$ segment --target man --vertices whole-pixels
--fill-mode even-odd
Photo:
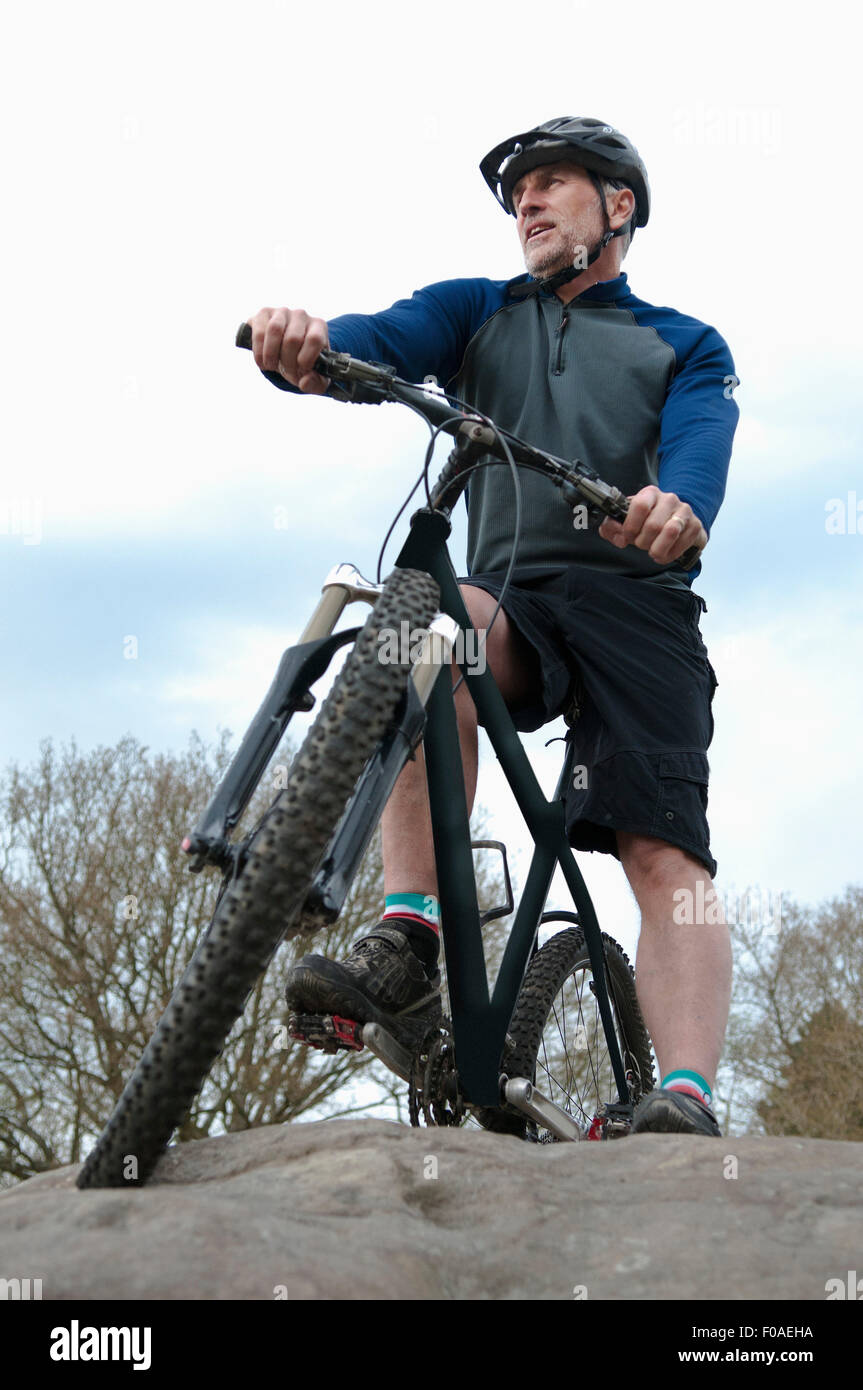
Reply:
[[[737,412],[734,367],[727,346],[715,330],[676,311],[647,304],[633,296],[619,267],[635,229],[647,225],[651,203],[645,167],[633,145],[618,132],[594,118],[560,118],[504,141],[479,166],[502,207],[514,216],[528,273],[511,281],[457,280],[429,286],[378,315],[340,317],[328,324],[299,310],[263,309],[251,319],[256,364],[280,387],[314,393],[328,388],[312,367],[324,346],[392,364],[411,381],[433,374],[453,393],[518,435],[559,456],[582,458],[632,499],[626,522],[605,521],[597,532],[579,528],[551,482],[522,469],[523,534],[511,587],[488,637],[487,660],[520,729],[535,729],[576,705],[576,761],[585,772],[566,800],[567,833],[573,846],[617,855],[643,914],[636,969],[637,995],[661,1065],[661,1085],[638,1106],[632,1129],[720,1134],[710,1103],[730,1002],[731,944],[715,895],[706,813],[714,676],[697,626],[703,602],[676,561],[693,545],[703,547],[724,495]],[[439,910],[424,766],[421,757],[405,766],[382,822],[386,903],[381,922],[341,963],[307,955],[289,975],[286,996],[295,1009],[379,1021],[398,1035],[439,1018]],[[487,628],[512,553],[514,512],[510,472],[500,465],[474,473],[469,496],[468,579],[460,586],[474,627]],[[476,712],[465,681],[455,698],[468,802],[474,802],[477,759]],[[705,923],[680,922],[680,903],[709,903]]]

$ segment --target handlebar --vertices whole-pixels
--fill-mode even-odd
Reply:
[[[360,403],[402,402],[423,416],[434,427],[457,438],[457,445],[431,492],[432,507],[442,508],[447,494],[446,510],[451,510],[466,481],[465,473],[479,458],[490,455],[499,462],[508,462],[506,449],[517,464],[541,472],[558,485],[568,506],[586,505],[590,523],[597,524],[606,516],[622,522],[629,511],[629,499],[618,489],[604,482],[594,470],[580,460],[564,460],[543,451],[479,417],[457,408],[440,392],[401,380],[393,367],[354,358],[347,354],[324,349],[316,360],[314,371],[332,381],[340,392],[332,398]],[[694,567],[701,554],[701,547],[692,546],[675,561],[686,571]],[[252,327],[244,322],[236,333],[236,347],[252,349]]]

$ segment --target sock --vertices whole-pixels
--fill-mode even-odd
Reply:
[[[679,1091],[693,1096],[709,1106],[712,1106],[712,1093],[706,1081],[699,1073],[684,1069],[679,1069],[669,1073],[662,1079],[661,1088]]]
[[[392,893],[385,896],[385,909],[381,920],[401,931],[409,938],[412,948],[423,964],[432,969],[436,966],[439,953],[440,905],[436,896],[416,893]]]

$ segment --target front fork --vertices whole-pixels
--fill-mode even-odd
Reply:
[[[355,566],[341,563],[329,573],[322,588],[322,595],[297,644],[285,650],[272,683],[215,795],[181,848],[194,858],[189,868],[196,873],[210,863],[229,873],[235,866],[239,849],[229,840],[296,710],[310,710],[314,703],[309,687],[324,674],[337,649],[355,638],[360,628],[333,633],[346,605],[357,600],[374,604],[384,587],[366,580]],[[397,776],[423,735],[426,704],[440,669],[449,663],[459,625],[440,613],[427,629],[418,660],[413,666],[398,721],[372,758],[345,813],[312,890],[313,908],[331,920],[338,915],[357,867]]]

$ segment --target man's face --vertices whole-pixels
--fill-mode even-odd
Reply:
[[[574,264],[581,248],[592,247],[603,233],[599,200],[592,180],[582,167],[567,160],[529,170],[513,187],[513,202],[526,268],[534,278],[544,279]]]

